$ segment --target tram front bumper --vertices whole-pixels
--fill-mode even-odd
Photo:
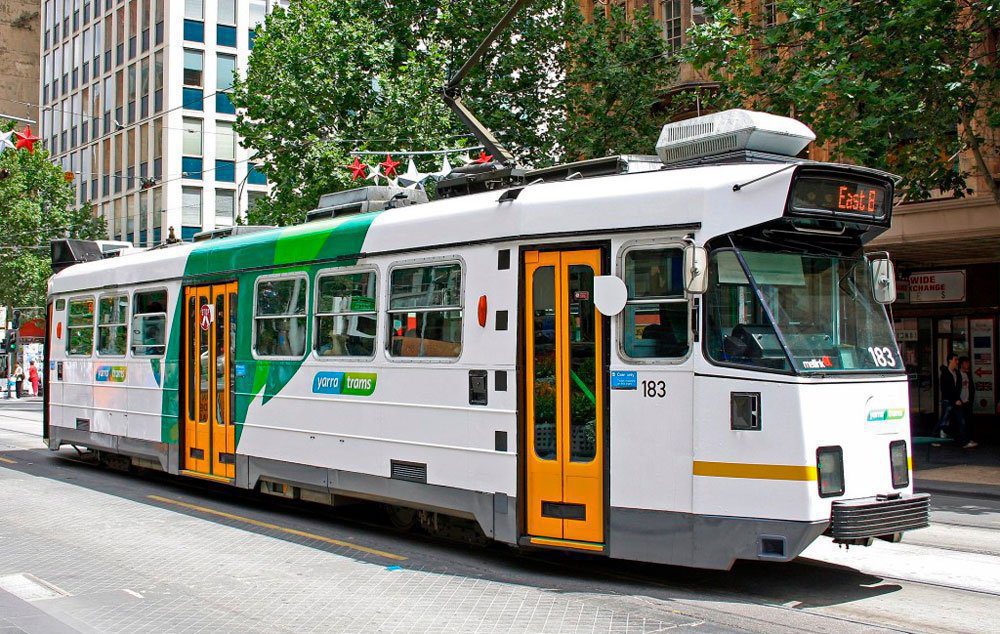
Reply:
[[[925,493],[908,495],[896,494],[846,500],[837,500],[832,503],[830,525],[825,534],[833,538],[836,543],[859,545],[870,545],[875,537],[897,542],[902,532],[922,528],[929,525],[929,495]]]

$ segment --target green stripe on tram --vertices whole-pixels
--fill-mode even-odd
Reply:
[[[296,373],[304,360],[288,361],[254,360],[251,353],[251,331],[254,281],[259,277],[276,273],[307,272],[312,277],[316,270],[333,266],[349,266],[355,264],[377,212],[310,223],[198,244],[188,257],[184,272],[185,284],[207,284],[237,278],[239,285],[238,305],[239,323],[236,357],[246,370],[236,381],[236,441],[238,445],[247,411],[253,399],[260,394],[265,403],[278,393]],[[177,443],[179,439],[180,405],[179,374],[182,349],[180,335],[184,296],[179,294],[170,333],[164,365],[161,428],[161,442]],[[311,341],[312,324],[307,320],[307,340]],[[311,292],[307,302],[313,302]]]

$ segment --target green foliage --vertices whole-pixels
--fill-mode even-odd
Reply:
[[[233,101],[243,110],[236,127],[247,146],[255,149],[274,188],[270,199],[259,203],[247,218],[251,224],[287,224],[300,222],[322,193],[353,187],[346,168],[352,150],[417,150],[472,146],[476,144],[439,95],[453,65],[462,63],[509,6],[507,0],[388,0],[384,2],[301,0],[288,9],[272,12],[256,39],[246,78],[235,82]],[[653,113],[658,88],[668,85],[672,75],[664,61],[664,45],[656,25],[649,16],[626,21],[619,11],[610,23],[602,17],[586,25],[574,0],[539,0],[526,8],[463,83],[464,100],[524,165],[544,166],[564,159],[589,158],[615,152],[651,152],[662,117]],[[439,158],[417,163],[424,172],[439,168]]]
[[[47,280],[51,274],[50,240],[62,237],[93,239],[103,238],[105,233],[103,223],[92,215],[89,204],[82,207],[75,207],[74,191],[71,185],[65,181],[62,169],[51,162],[47,151],[37,148],[33,154],[25,150],[6,149],[0,156],[0,170],[6,170],[8,177],[0,179],[0,243],[0,305],[17,306],[44,306]]]
[[[795,116],[812,127],[821,141],[833,141],[841,159],[891,171],[903,175],[902,191],[912,200],[924,199],[937,189],[961,196],[969,192],[966,181],[969,174],[959,171],[955,154],[966,148],[981,158],[985,139],[975,125],[976,114],[994,121],[1000,120],[1000,73],[994,54],[992,59],[982,50],[990,29],[1000,22],[1000,3],[977,0],[904,0],[892,2],[845,0],[778,0],[777,9],[788,20],[768,27],[752,11],[758,3],[745,0],[705,0],[708,22],[693,29],[687,58],[721,82],[718,107],[742,107]]]

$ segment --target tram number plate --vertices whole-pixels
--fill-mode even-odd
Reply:
[[[644,380],[642,383],[642,393],[645,398],[664,398],[666,395],[666,385],[664,381],[660,380]]]

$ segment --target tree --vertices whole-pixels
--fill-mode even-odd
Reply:
[[[250,211],[248,221],[254,224],[287,224],[301,221],[321,194],[354,186],[346,168],[353,150],[416,150],[471,146],[475,142],[439,96],[451,66],[462,63],[510,4],[504,0],[390,0],[385,2],[302,0],[269,15],[255,42],[246,78],[235,81],[233,101],[242,110],[236,126],[246,145],[254,149],[273,187],[272,196]],[[600,16],[587,25],[574,0],[539,0],[522,13],[463,84],[465,101],[524,165],[544,166],[565,158],[588,158],[610,152],[651,152],[658,123],[651,106],[657,102],[657,88],[665,87],[673,76],[664,60],[665,46],[651,17],[639,16],[627,21],[618,9],[611,23]],[[428,172],[437,168],[429,160],[418,166]]]
[[[983,0],[908,0],[890,3],[865,0],[777,0],[777,10],[783,18],[773,25],[765,24],[754,10],[756,3],[745,0],[705,0],[707,22],[692,29],[687,59],[720,81],[719,107],[739,106],[795,116],[813,128],[820,142],[829,142],[835,153],[846,160],[892,171],[904,177],[901,189],[909,200],[927,199],[936,189],[959,196],[972,192],[967,183],[970,174],[959,169],[956,157],[963,149],[971,153],[976,170],[1000,205],[1000,189],[988,166],[989,154],[998,148],[985,131],[1000,126],[1000,72],[995,49],[989,50],[990,31],[1000,22],[1000,4]]]
[[[45,304],[47,280],[51,274],[50,241],[62,237],[89,239],[100,239],[106,235],[102,221],[94,217],[89,204],[79,207],[74,204],[75,193],[60,167],[50,162],[48,151],[37,149],[32,153],[27,150],[7,149],[0,154],[0,224],[4,229],[0,233],[0,305],[15,306],[41,306]],[[11,126],[4,126],[3,131],[11,130]]]

